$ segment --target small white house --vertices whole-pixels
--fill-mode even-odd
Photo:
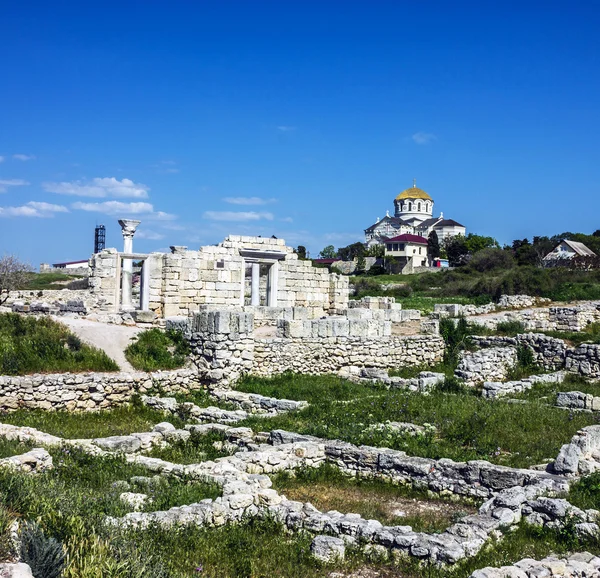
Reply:
[[[565,239],[560,242],[554,249],[543,258],[544,263],[548,265],[554,262],[560,262],[560,260],[570,260],[576,257],[595,257],[596,255],[593,251],[588,248],[585,244]]]
[[[428,246],[428,241],[425,237],[409,234],[404,234],[385,240],[385,257],[395,257],[400,259],[402,263],[411,267],[429,267]]]

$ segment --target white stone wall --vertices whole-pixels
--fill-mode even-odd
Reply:
[[[23,376],[0,376],[0,411],[12,411],[23,408],[30,409],[80,411],[95,411],[128,403],[134,394],[143,394],[155,387],[159,387],[166,392],[175,393],[183,393],[202,388],[195,370],[187,369],[149,373],[142,372],[128,373],[121,372],[109,373],[89,373],[39,374]]]
[[[474,386],[487,382],[493,382],[504,381],[508,375],[509,371],[517,362],[517,350],[513,347],[493,347],[488,349],[484,349],[472,352],[466,351],[461,352],[458,366],[455,372],[457,377],[464,380],[467,385]]]

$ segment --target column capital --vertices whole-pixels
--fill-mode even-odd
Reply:
[[[133,238],[135,232],[137,228],[141,221],[137,220],[121,219],[118,222],[122,229],[122,234],[124,238]]]

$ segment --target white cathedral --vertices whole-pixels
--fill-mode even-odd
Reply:
[[[401,192],[394,200],[395,213],[393,217],[389,215],[389,210],[383,219],[378,218],[376,223],[365,230],[365,239],[368,247],[379,244],[384,244],[389,239],[405,234],[418,236],[427,238],[431,231],[435,231],[441,244],[447,238],[458,235],[466,236],[466,227],[451,219],[445,219],[442,212],[439,217],[433,217],[434,202],[428,193],[416,186],[416,179],[411,187]]]

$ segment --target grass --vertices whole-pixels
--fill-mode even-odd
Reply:
[[[290,499],[310,503],[322,511],[336,510],[345,513],[357,513],[366,519],[375,519],[386,525],[411,525],[414,531],[431,532],[441,532],[463,516],[476,513],[477,509],[472,502],[461,502],[429,497],[426,492],[416,490],[408,486],[395,486],[381,481],[356,478],[346,475],[337,468],[329,464],[325,464],[317,468],[309,468],[298,470],[292,473],[282,472],[273,478],[274,488]]]
[[[405,379],[409,379],[418,377],[420,373],[425,371],[449,374],[453,374],[454,368],[450,367],[444,363],[441,362],[433,366],[422,365],[418,366],[405,366],[400,368],[390,369],[388,373],[390,377],[400,377]]]
[[[582,509],[600,509],[600,472],[595,472],[587,476],[583,477],[572,485],[569,492],[568,499],[572,504]]]
[[[69,283],[74,281],[81,280],[81,276],[70,275],[61,273],[44,273],[42,274],[32,273],[24,286],[19,288],[21,290],[29,290],[33,291],[46,290],[59,290],[68,288]]]
[[[194,464],[210,460],[214,460],[232,454],[222,447],[225,440],[224,435],[218,432],[212,432],[205,435],[201,435],[193,433],[187,441],[178,441],[170,444],[164,447],[154,446],[150,451],[146,452],[147,456],[164,460],[169,462],[181,464]]]
[[[150,431],[157,423],[168,421],[180,429],[185,423],[174,415],[168,415],[135,402],[114,409],[97,412],[75,413],[64,411],[20,410],[1,416],[0,422],[10,424],[31,427],[53,435],[68,439],[94,438]]]
[[[176,369],[184,366],[187,356],[190,352],[189,344],[181,332],[170,330],[165,332],[157,328],[153,328],[142,332],[137,336],[136,340],[126,348],[125,355],[128,361],[135,369],[145,371],[167,370]]]
[[[27,452],[35,447],[33,443],[29,442],[23,442],[16,440],[9,440],[1,436],[0,441],[0,459],[22,454]]]
[[[102,351],[83,343],[63,325],[46,317],[27,317],[13,313],[0,314],[0,375],[21,375],[35,373],[102,371],[119,371],[119,366]]]
[[[459,461],[485,459],[495,463],[519,467],[526,467],[554,459],[561,447],[582,427],[598,423],[593,414],[581,413],[573,414],[538,402],[522,405],[500,403],[467,393],[456,394],[436,391],[426,396],[398,390],[387,391],[355,383],[342,384],[335,378],[288,375],[270,379],[246,378],[243,389],[282,398],[308,399],[312,405],[303,410],[270,418],[253,416],[238,425],[250,426],[257,431],[280,429],[332,439],[340,439],[356,444],[364,444],[406,451],[410,455],[434,458],[449,458]],[[403,421],[421,425],[428,423],[436,426],[439,435],[415,438],[387,431],[371,431],[368,426],[387,421]],[[343,394],[340,398],[335,397],[336,389]],[[347,399],[347,403],[338,403],[339,399]],[[352,390],[352,400],[347,397]]]
[[[585,343],[600,344],[600,323],[596,322],[587,325],[583,331],[577,332],[546,331],[542,332],[546,335],[564,340],[575,346]]]
[[[578,391],[591,394],[595,396],[600,396],[600,381],[588,381],[583,376],[576,374],[568,374],[562,383],[538,383],[528,390],[519,394],[515,394],[510,396],[518,399],[535,400],[545,399],[554,404],[556,396],[558,392]]]

